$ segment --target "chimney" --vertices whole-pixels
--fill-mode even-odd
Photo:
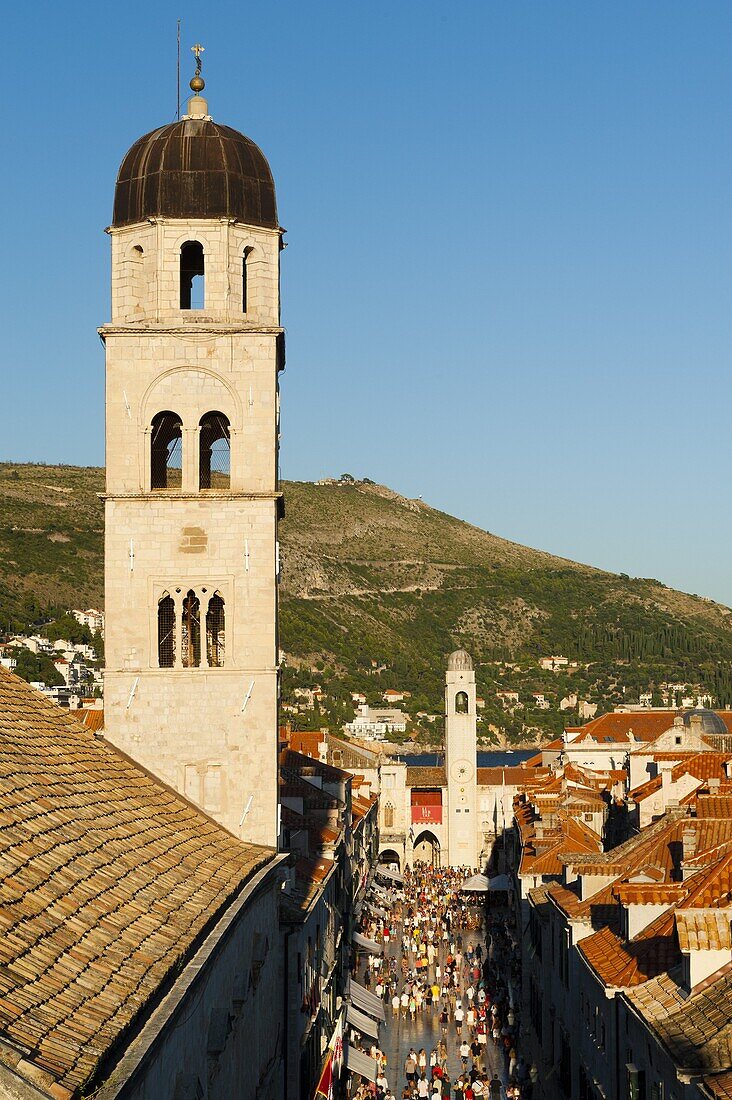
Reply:
[[[680,865],[681,875],[681,881],[684,882],[695,869],[687,867],[688,862],[693,859],[697,851],[698,839],[698,835],[696,827],[692,823],[688,823],[683,826],[681,841],[682,848]]]
[[[698,713],[693,713],[690,717],[690,728],[692,733],[698,737],[701,737],[702,733],[702,716]]]
[[[710,777],[708,780],[709,793],[713,795],[718,795],[720,790],[721,781],[719,777]]]
[[[697,829],[693,824],[689,823],[684,826],[682,833],[682,842],[683,860],[688,860],[693,858],[696,854],[698,839]]]
[[[659,763],[661,778],[662,799],[664,808],[670,800],[671,791],[673,786],[672,777],[672,772],[674,765],[674,761],[664,760]]]

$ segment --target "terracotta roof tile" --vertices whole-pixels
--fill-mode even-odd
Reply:
[[[729,951],[732,946],[731,927],[732,913],[726,909],[680,909],[676,914],[676,928],[681,951],[714,950],[724,950]]]
[[[703,1077],[703,1082],[708,1094],[718,1100],[732,1100],[732,1069],[731,1069],[716,1075]]]
[[[146,1003],[196,946],[221,911],[258,869],[273,857],[272,850],[241,843],[174,792],[159,783],[18,678],[0,669],[0,994],[0,1033],[25,1051],[25,1057],[50,1073],[62,1086],[72,1091],[85,1085],[123,1031],[144,1015]]]
[[[444,766],[433,767],[417,766],[408,766],[406,770],[406,785],[409,787],[442,787],[446,786],[446,771]]]
[[[674,936],[674,916],[672,911],[661,915],[633,940],[626,942],[612,926],[607,926],[592,935],[581,940],[578,946],[580,952],[605,985],[613,987],[630,987],[649,980],[676,965],[681,960]]]
[[[700,988],[687,995],[685,990],[676,983],[671,975],[663,974],[630,991],[626,995],[657,1034],[680,1067],[712,1073],[716,1071],[728,1071],[732,1061],[732,964],[728,964]]]

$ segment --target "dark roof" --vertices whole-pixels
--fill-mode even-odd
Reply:
[[[406,772],[406,786],[411,787],[443,787],[447,785],[445,766],[432,767],[422,766],[408,766]]]
[[[159,128],[137,139],[124,158],[119,171],[115,192],[113,226],[123,226],[159,216],[174,218],[230,218],[251,225],[272,228],[278,228],[274,183],[267,160],[256,144],[235,129],[204,119],[192,118],[178,121]]]
[[[274,850],[242,843],[17,677],[0,668],[0,1039],[21,1052],[37,1085],[39,1070],[70,1094],[84,1087],[112,1055],[122,1037],[141,1023],[154,1000],[192,954],[223,911],[255,873],[274,857]]]

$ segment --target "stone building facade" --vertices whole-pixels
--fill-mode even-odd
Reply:
[[[379,847],[381,859],[405,866],[420,861],[443,865],[485,867],[497,839],[513,821],[513,798],[528,780],[547,773],[546,768],[506,767],[477,768],[477,756],[475,675],[470,655],[459,649],[448,658],[445,693],[445,764],[431,767],[413,766],[387,757],[373,773],[379,788]],[[366,773],[369,763],[362,753],[352,763]]]

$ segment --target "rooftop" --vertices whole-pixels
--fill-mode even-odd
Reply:
[[[275,854],[271,849],[244,844],[12,674],[0,669],[0,1030],[0,1035],[22,1050],[25,1059],[71,1092],[86,1085],[109,1058],[114,1044],[143,1020],[149,1007],[242,888]]]

